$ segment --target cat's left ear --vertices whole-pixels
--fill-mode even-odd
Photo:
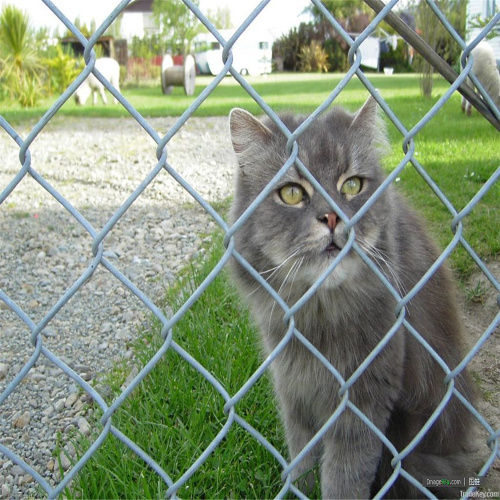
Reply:
[[[353,135],[358,137],[359,140],[365,143],[369,140],[369,145],[374,146],[383,152],[385,152],[389,144],[386,129],[386,125],[380,113],[380,110],[374,97],[370,96],[360,110],[356,113],[350,126],[350,130]]]
[[[250,113],[240,108],[236,108],[231,111],[229,118],[231,138],[233,148],[239,160],[258,154],[262,147],[267,145],[272,138],[273,134],[267,127]]]
[[[378,114],[377,107],[377,102],[371,94],[364,104],[361,109],[359,109],[354,118],[352,126],[354,126],[358,122],[369,122],[377,119]]]

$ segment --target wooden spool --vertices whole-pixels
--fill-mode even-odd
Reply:
[[[195,88],[195,79],[196,73],[195,60],[192,55],[186,55],[184,58],[184,64],[181,66],[176,66],[171,55],[165,54],[162,61],[161,74],[162,90],[164,94],[171,94],[174,86],[183,86],[186,95],[190,96],[194,94]]]

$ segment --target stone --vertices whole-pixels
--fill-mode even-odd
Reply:
[[[27,485],[35,481],[34,480],[33,478],[30,474],[26,474],[24,475],[19,477],[18,484],[20,486],[22,486]]]
[[[67,397],[65,402],[64,405],[65,408],[70,408],[75,404],[78,399],[78,394],[75,392],[74,392]]]
[[[31,417],[30,413],[27,411],[21,415],[14,420],[12,425],[16,428],[23,428],[27,426],[29,424]]]
[[[135,316],[135,315],[133,311],[126,311],[122,316],[122,321],[125,322],[129,322],[133,320]]]
[[[81,433],[86,436],[90,435],[91,429],[90,425],[87,420],[83,417],[81,417],[78,421],[78,427]]]
[[[42,415],[46,417],[49,417],[54,413],[55,409],[53,405],[50,405],[42,411]]]
[[[11,474],[15,477],[22,475],[26,472],[25,471],[22,467],[18,465],[14,465],[10,470],[10,474]]]
[[[62,411],[65,406],[65,402],[64,399],[60,399],[54,403],[54,406],[55,410],[59,412]]]
[[[11,494],[11,487],[9,484],[5,483],[4,483],[1,488],[1,492],[2,498],[9,498]]]
[[[67,471],[71,466],[71,462],[69,457],[68,457],[64,452],[60,454],[60,460],[61,466],[64,471]]]

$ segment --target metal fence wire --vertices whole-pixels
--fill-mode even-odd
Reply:
[[[175,342],[175,326],[233,256],[238,256],[233,243],[233,235],[267,193],[262,193],[253,206],[233,227],[181,176],[168,159],[169,143],[229,72],[270,118],[278,123],[277,115],[253,87],[232,66],[233,58],[232,47],[248,26],[259,24],[259,15],[272,0],[261,1],[231,38],[226,41],[196,4],[189,0],[183,0],[185,4],[223,46],[223,69],[192,103],[164,136],[160,136],[148,122],[95,68],[96,55],[93,49],[98,40],[131,0],[122,0],[88,41],[60,9],[49,0],[41,0],[84,46],[85,68],[24,138],[0,115],[0,126],[12,140],[12,148],[19,152],[19,170],[0,194],[0,204],[7,204],[13,191],[30,177],[50,194],[92,239],[92,259],[80,276],[66,289],[52,297],[54,305],[41,321],[35,322],[28,308],[22,307],[1,288],[0,298],[4,305],[2,315],[8,310],[23,322],[26,343],[32,345],[30,358],[24,361],[20,370],[9,380],[0,397],[0,412],[7,399],[14,395],[40,360],[57,367],[98,405],[103,413],[101,420],[102,429],[87,450],[54,486],[22,456],[22,442],[0,439],[0,456],[16,465],[32,477],[50,498],[58,497],[87,463],[103,443],[113,435],[142,459],[166,485],[166,497],[175,497],[178,491],[201,466],[234,426],[241,426],[266,448],[282,467],[283,488],[279,495],[300,494],[291,482],[291,464],[269,441],[238,414],[237,406],[265,372],[273,357],[265,361],[236,394],[230,394],[207,368],[203,366]],[[398,2],[394,0],[385,5],[375,0],[367,0],[367,4],[377,12],[376,16],[355,42],[318,0],[311,0],[350,47],[349,56],[350,68],[325,101],[307,119],[312,122],[331,105],[353,77],[357,77],[375,98],[402,136],[404,158],[388,177],[386,185],[393,182],[405,167],[413,168],[419,173],[452,216],[454,238],[418,287],[424,286],[434,269],[442,263],[456,247],[463,246],[498,293],[500,284],[462,234],[462,222],[500,177],[500,167],[481,187],[477,193],[460,212],[456,209],[416,157],[414,138],[434,117],[457,89],[475,101],[477,109],[497,128],[500,121],[499,110],[474,97],[464,84],[473,63],[468,53],[500,22],[500,12],[468,46],[440,11],[437,2],[427,1],[428,5],[464,52],[462,71],[457,75],[429,50],[418,36],[391,12]],[[102,228],[97,229],[37,171],[30,147],[65,103],[92,71],[96,76],[156,143],[155,166]],[[162,312],[153,298],[147,296],[105,256],[105,239],[131,206],[155,180],[159,173],[167,171],[172,183],[179,183],[225,232],[226,252],[205,281],[191,295],[182,308],[170,317]],[[94,279],[97,270],[110,273],[158,319],[162,326],[163,345],[112,404],[108,405],[100,393],[70,367],[71,361],[56,355],[49,349],[42,334],[54,321],[62,309],[72,307],[72,299],[86,283]],[[171,477],[155,459],[153,452],[143,450],[113,425],[113,415],[170,349],[174,351],[203,376],[224,399],[227,419],[218,435],[190,466],[176,477]],[[361,60],[359,46],[384,19],[421,52],[451,84],[449,88],[432,108],[411,130],[407,130],[360,68]],[[477,409],[467,406],[487,434],[487,445],[491,451],[478,474],[485,476],[499,457],[500,429],[495,429]],[[499,312],[461,363],[447,378],[448,383],[476,355],[498,326],[500,318]],[[290,145],[290,166],[297,156],[297,148],[292,146],[298,135],[284,129]],[[292,322],[294,313],[303,305],[300,301],[291,308],[283,305],[285,317]],[[359,415],[375,433],[375,427],[366,416]],[[432,498],[432,493],[422,487],[422,493]],[[476,492],[476,486],[470,486],[468,493]],[[397,455],[395,468],[402,458]],[[371,264],[372,271],[378,273],[377,268]],[[422,478],[413,478],[416,485]],[[424,429],[416,438],[421,439]]]

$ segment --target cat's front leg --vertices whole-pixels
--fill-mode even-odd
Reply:
[[[282,404],[283,418],[291,461],[293,461],[312,439],[315,433],[314,429],[310,426],[307,418],[302,411],[295,406],[292,401],[288,401],[287,404]],[[318,464],[320,452],[318,444],[306,455],[299,462],[292,472],[292,480],[304,494],[308,495],[313,492],[315,485],[315,477],[313,469]]]
[[[354,498],[363,499],[370,498],[371,485],[374,481],[382,453],[382,443],[365,425],[352,414],[343,416],[342,429],[337,428],[329,431],[323,440],[323,452],[321,466],[321,483],[322,499],[328,499]],[[346,420],[352,420],[350,428],[346,426]]]

